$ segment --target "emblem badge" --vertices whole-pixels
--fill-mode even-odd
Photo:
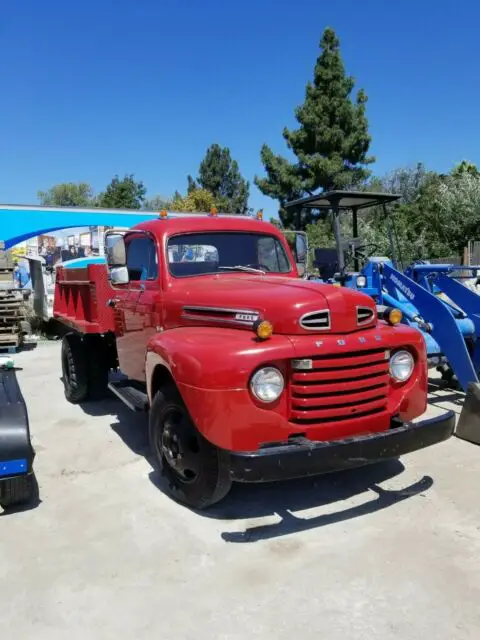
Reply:
[[[365,337],[360,337],[359,340],[360,343],[366,343],[366,341],[367,341]]]
[[[342,339],[338,340],[337,339],[337,344],[341,346],[344,346],[346,343],[346,341]]]
[[[315,343],[316,347],[320,347],[323,346],[323,341],[316,341]]]
[[[382,339],[383,338],[379,335],[375,335],[375,340],[377,341],[381,341]]]

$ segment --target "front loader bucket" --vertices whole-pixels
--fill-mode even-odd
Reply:
[[[463,407],[455,432],[455,436],[474,444],[480,445],[480,383],[469,383],[468,388]]]
[[[470,382],[478,382],[477,373],[466,345],[464,337],[452,313],[442,300],[402,273],[384,263],[383,268],[383,286],[392,297],[398,298],[398,290],[418,311],[418,315],[431,325],[430,333],[447,359],[457,378],[463,390],[466,391]],[[473,297],[478,295],[468,291]]]

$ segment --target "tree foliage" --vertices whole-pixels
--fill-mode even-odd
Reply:
[[[140,209],[145,199],[146,189],[142,182],[135,180],[133,174],[129,174],[121,180],[117,174],[112,180],[103,193],[98,196],[98,206],[106,208],[133,209]]]
[[[404,266],[415,260],[442,258],[449,260],[462,257],[464,248],[469,240],[478,239],[480,227],[480,174],[474,164],[462,162],[445,175],[426,170],[423,164],[399,169],[381,178],[373,178],[367,188],[371,190],[397,193],[400,197],[399,202],[390,206],[398,257]],[[386,219],[381,208],[375,208],[359,216],[359,236],[363,244],[372,243],[377,245],[377,255],[391,256]],[[334,247],[335,243],[331,222],[327,220],[307,225],[307,232],[311,249],[318,247]],[[345,215],[341,222],[343,237],[348,239],[353,236],[350,216]]]
[[[198,188],[189,191],[184,197],[177,193],[169,204],[170,206],[166,208],[172,211],[195,212],[208,212],[216,205],[214,197],[208,190]]]
[[[316,62],[313,81],[307,84],[304,103],[294,111],[299,125],[295,130],[284,129],[283,136],[288,147],[295,157],[294,163],[276,154],[265,144],[261,150],[261,159],[267,174],[266,178],[255,177],[256,184],[263,193],[279,201],[282,221],[287,227],[294,224],[294,213],[283,208],[286,202],[317,191],[346,188],[362,184],[370,175],[368,167],[375,159],[367,154],[371,142],[366,115],[367,96],[361,88],[353,98],[354,79],[346,74],[341,56],[339,39],[331,28],[327,28],[323,34],[320,45],[322,51]],[[302,215],[301,227],[313,221],[315,213],[305,211]]]
[[[42,205],[66,207],[84,207],[93,206],[94,200],[94,193],[92,188],[88,183],[84,182],[76,183],[71,182],[67,183],[62,183],[55,185],[46,191],[38,191],[37,195]]]
[[[207,150],[205,156],[200,165],[197,180],[188,175],[188,194],[194,192],[200,188],[212,194],[219,212],[245,214],[248,210],[249,184],[242,176],[237,162],[231,158],[230,150],[226,147],[222,148],[217,144],[212,144]]]

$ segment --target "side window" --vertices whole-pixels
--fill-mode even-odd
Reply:
[[[126,248],[127,260],[127,265],[130,281],[136,281],[153,280],[157,278],[158,274],[158,262],[155,242],[149,237],[136,237],[127,242]]]

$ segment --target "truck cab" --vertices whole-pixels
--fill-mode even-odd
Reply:
[[[168,480],[169,490],[177,500],[201,509],[223,499],[233,481],[258,482],[318,474],[394,457],[447,439],[454,429],[453,413],[412,424],[427,408],[427,366],[424,342],[419,332],[397,323],[393,312],[379,319],[374,301],[363,293],[299,278],[297,264],[301,251],[294,256],[283,234],[269,223],[243,216],[164,214],[156,220],[145,222],[124,233],[112,232],[106,238],[107,266],[93,264],[83,269],[57,269],[54,315],[66,328],[61,351],[66,398],[73,403],[100,397],[109,389],[134,410],[149,410],[149,433],[153,461]],[[112,370],[122,371],[123,379],[108,382]]]

